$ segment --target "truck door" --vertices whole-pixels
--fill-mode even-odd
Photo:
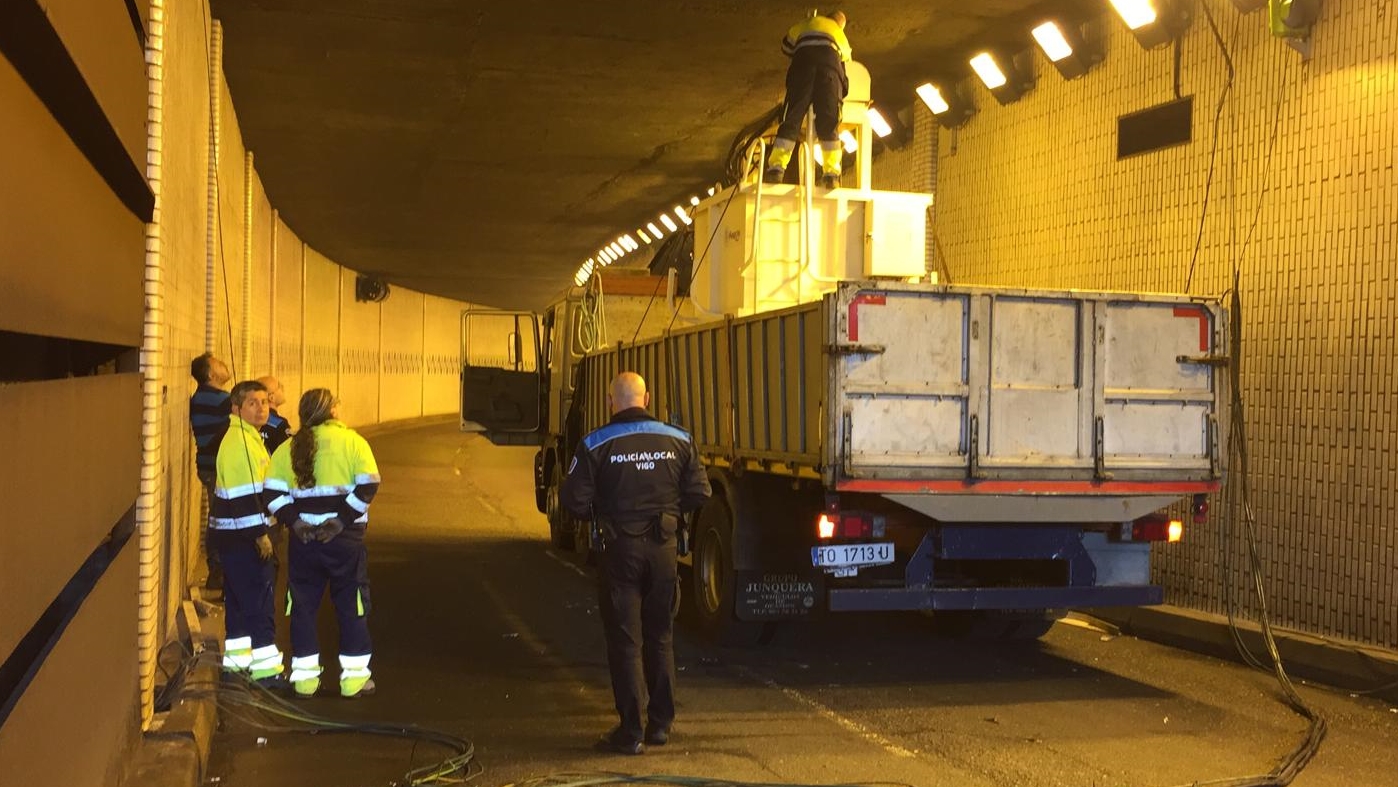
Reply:
[[[491,442],[503,445],[538,444],[543,428],[542,415],[545,389],[542,377],[540,334],[537,316],[532,313],[477,309],[467,309],[462,316],[462,357],[460,418],[462,431],[483,432]]]

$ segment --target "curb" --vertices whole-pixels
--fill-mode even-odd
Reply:
[[[1273,633],[1284,667],[1293,678],[1319,683],[1346,691],[1366,693],[1390,702],[1398,702],[1398,652],[1274,627]],[[1191,610],[1170,605],[1152,607],[1115,607],[1086,610],[1085,614],[1119,627],[1122,632],[1144,639],[1236,662],[1242,662],[1225,616]],[[1241,640],[1252,653],[1270,667],[1260,626],[1252,621],[1235,619]]]

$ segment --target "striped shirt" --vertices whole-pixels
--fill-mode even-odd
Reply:
[[[229,393],[212,385],[200,384],[188,403],[190,423],[196,445],[196,466],[200,475],[213,475],[216,469],[216,460],[221,440],[229,425],[230,409]]]

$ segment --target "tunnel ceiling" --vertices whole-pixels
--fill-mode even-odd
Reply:
[[[780,102],[785,65],[778,43],[787,28],[811,7],[808,3],[764,0],[603,0],[595,3],[524,0],[213,0],[214,15],[224,23],[224,64],[245,141],[275,207],[302,239],[337,262],[422,291],[496,306],[538,308],[568,284],[579,263],[609,241],[721,178],[729,145],[740,128]],[[845,4],[854,54],[872,73],[874,101],[897,110],[912,103],[912,87],[930,75],[960,69],[969,48],[1002,41],[1027,42],[1030,23],[1051,12],[1089,13],[1105,4],[1070,0],[851,0]]]

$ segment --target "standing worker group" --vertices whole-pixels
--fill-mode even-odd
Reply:
[[[849,85],[845,64],[853,54],[845,32],[846,18],[843,12],[835,11],[827,16],[815,15],[794,25],[782,41],[782,50],[791,60],[786,76],[786,91],[781,122],[771,149],[764,178],[769,182],[781,182],[796,145],[801,138],[801,127],[808,109],[814,107],[814,130],[821,152],[822,185],[833,189],[841,175],[843,151],[838,129],[844,97],[848,94]]]
[[[369,508],[380,482],[377,464],[366,439],[337,419],[339,402],[327,388],[308,390],[299,401],[300,430],[272,454],[266,487],[274,497],[268,509],[291,530],[288,575],[288,613],[291,619],[292,663],[289,678],[295,695],[310,697],[318,692],[322,670],[315,618],[327,585],[339,624],[339,694],[344,697],[366,696],[376,691],[369,667],[372,650],[367,618],[371,608],[364,538]]]
[[[697,510],[711,495],[709,482],[688,433],[651,418],[646,409],[650,401],[643,378],[632,372],[622,372],[611,383],[609,399],[612,415],[610,421],[581,440],[561,489],[561,502],[575,517],[594,521],[602,529],[604,546],[599,561],[599,604],[605,629],[608,661],[619,725],[598,742],[601,748],[626,754],[643,754],[645,744],[665,745],[675,716],[674,691],[673,618],[677,603],[677,538],[684,516]]]

